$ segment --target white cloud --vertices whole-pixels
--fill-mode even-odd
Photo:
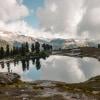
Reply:
[[[83,13],[83,17],[78,26],[78,33],[81,35],[85,33],[88,33],[88,38],[91,38],[100,39],[100,0],[85,0],[84,6],[86,9],[84,15]]]
[[[41,27],[45,29],[47,31],[51,31],[57,33],[64,33],[68,34],[73,35],[75,34],[77,29],[77,25],[81,19],[83,11],[83,9],[81,9],[81,8],[83,4],[83,0],[45,0],[45,2],[44,7],[40,8],[37,12],[37,15],[40,21],[40,23]]]
[[[76,37],[87,38],[91,38],[100,39],[100,7],[100,0],[45,0],[44,7],[40,8],[37,12],[37,15],[40,21],[40,26],[46,30],[44,31],[50,31],[54,33],[58,33],[60,34],[64,33],[68,35],[69,36]]]
[[[25,5],[24,6],[22,2],[24,2],[22,0],[0,0],[0,20],[5,22],[14,20],[19,19],[28,15],[29,12],[27,7]]]
[[[27,22],[22,19],[24,17],[28,15],[29,11],[29,9],[23,4],[23,0],[5,0],[5,2],[1,0],[0,1],[0,30],[9,31],[14,32],[12,33],[18,32],[16,33],[20,32],[18,33],[28,35],[35,37],[44,38],[52,38],[59,37],[57,38],[62,37],[62,38],[64,37],[62,33],[62,35],[58,34],[53,34],[50,32],[44,32],[44,29],[35,29],[29,25],[28,24]],[[54,3],[50,9],[54,12],[57,10],[57,5],[55,4]],[[30,9],[30,13],[33,14],[34,12],[34,11]]]
[[[93,26],[98,25],[100,25],[100,7],[96,8],[94,8],[90,10],[90,14],[89,18],[90,22]]]
[[[40,27],[42,29],[35,29],[29,25],[25,21],[24,22],[22,18],[28,15],[29,11],[27,7],[23,4],[23,0],[5,0],[5,2],[1,0],[0,1],[0,29],[6,29],[10,31],[15,31],[13,32],[19,31],[24,34],[29,35],[36,37],[45,38],[74,38],[78,37],[85,38],[91,38],[100,39],[100,0],[44,0],[44,6],[38,9],[37,11],[37,15],[39,19]],[[34,12],[34,11],[30,9],[30,13],[33,14]]]
[[[56,12],[57,8],[57,6],[54,2],[54,4],[52,4],[50,9],[52,12]]]
[[[31,36],[35,38],[39,38],[43,39],[47,38],[51,39],[56,38],[67,38],[65,37],[70,38],[71,38],[73,37],[67,34],[63,34],[65,33],[60,34],[54,33],[54,34],[51,32],[47,32],[42,29],[36,29],[30,26],[26,21],[22,20],[18,20],[18,21],[11,22],[9,23],[5,23],[1,21],[0,24],[0,30],[10,31],[11,32],[15,34],[16,33],[28,36]]]
[[[0,0],[0,30],[10,31],[13,32],[17,32],[23,30],[24,33],[24,29],[26,32],[26,29],[28,26],[26,22],[21,19],[29,14],[29,9],[23,4],[23,0],[6,0],[4,1]]]

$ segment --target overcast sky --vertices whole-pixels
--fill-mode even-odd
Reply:
[[[77,38],[75,37],[87,38],[100,39],[100,16],[100,0],[0,0],[0,30],[6,30],[16,32],[21,32],[21,34],[30,35],[35,37],[54,38],[62,37],[63,38]]]

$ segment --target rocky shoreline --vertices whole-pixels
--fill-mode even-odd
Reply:
[[[20,76],[19,75],[15,73],[11,73],[3,72],[4,73],[0,73],[0,84],[12,84],[16,82],[18,80],[20,80]]]
[[[15,73],[0,73],[0,96],[1,100],[100,100],[100,76],[95,77],[83,83],[69,84],[62,82],[52,81],[48,81],[44,80],[31,82],[22,82],[19,75]]]

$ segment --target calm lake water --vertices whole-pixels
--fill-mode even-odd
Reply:
[[[0,72],[4,72],[11,71],[19,74],[20,75],[22,80],[26,81],[43,80],[50,80],[61,81],[69,83],[76,83],[80,82],[85,81],[94,76],[100,75],[100,61],[99,63],[98,59],[85,57],[83,58],[76,58],[74,57],[62,56],[53,55],[45,59],[38,59],[24,60],[16,62],[6,63],[0,65]]]

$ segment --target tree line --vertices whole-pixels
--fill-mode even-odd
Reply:
[[[43,43],[41,46],[40,44],[39,42],[32,43],[30,46],[28,42],[24,43],[22,43],[21,46],[13,46],[13,48],[10,48],[10,46],[8,44],[5,49],[2,47],[0,47],[0,59],[7,57],[15,56],[18,55],[25,56],[27,53],[32,52],[39,53],[41,51],[41,47],[42,47],[43,52],[44,51],[52,51],[52,45]]]

